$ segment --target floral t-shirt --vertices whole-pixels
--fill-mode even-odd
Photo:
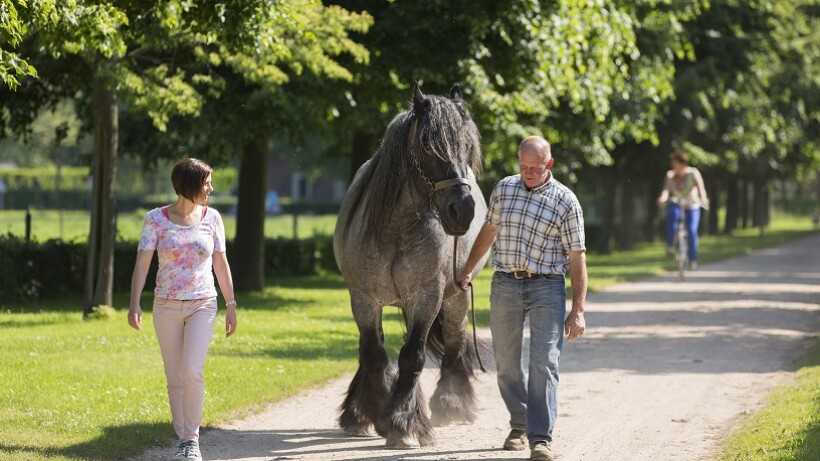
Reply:
[[[217,252],[226,252],[225,241],[224,224],[218,211],[212,208],[207,208],[199,224],[195,226],[182,226],[174,224],[163,212],[163,208],[155,208],[147,213],[144,223],[138,249],[143,252],[157,249],[159,264],[154,295],[158,297],[180,300],[204,299],[217,296],[212,269],[212,253]]]
[[[671,196],[676,198],[686,200],[686,209],[699,209],[703,201],[697,186],[698,179],[702,180],[700,172],[694,167],[687,167],[682,176],[675,176],[674,170],[669,170],[667,173],[664,186]]]

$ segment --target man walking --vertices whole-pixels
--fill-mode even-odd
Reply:
[[[585,331],[584,307],[587,285],[583,215],[579,202],[573,192],[554,178],[550,170],[554,163],[549,143],[541,136],[530,136],[520,144],[518,152],[520,174],[504,178],[495,187],[491,195],[486,220],[471,250],[465,266],[457,277],[456,283],[465,289],[477,264],[495,242],[493,264],[495,271],[491,288],[491,329],[499,390],[510,414],[511,431],[503,445],[505,450],[524,450],[529,440],[532,461],[553,461],[552,434],[557,416],[557,390],[559,378],[559,358],[565,332],[569,341],[580,337]],[[526,381],[522,357],[524,324],[528,315],[530,322],[530,345],[528,371]],[[566,316],[566,291],[564,275],[569,265],[572,287],[572,309]]]

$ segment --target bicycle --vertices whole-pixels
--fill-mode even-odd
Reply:
[[[682,211],[677,224],[677,229],[673,245],[678,273],[678,280],[682,283],[685,279],[685,272],[689,263],[688,252],[688,232],[686,228],[686,218],[684,210],[683,212],[685,201],[683,200],[677,200],[673,197],[672,201],[680,206]]]
[[[678,276],[678,280],[682,283],[685,279],[685,272],[689,268],[691,263],[688,256],[688,247],[689,243],[688,232],[686,226],[686,208],[689,203],[687,200],[676,197],[670,197],[666,205],[670,202],[677,204],[682,209],[677,224],[677,228],[673,244],[673,250],[677,268]],[[701,204],[700,208],[708,209],[707,205]]]

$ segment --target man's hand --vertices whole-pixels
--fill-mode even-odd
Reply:
[[[467,271],[466,274],[463,270],[462,272],[458,274],[454,282],[457,288],[462,289],[460,290],[466,291],[468,288],[472,278],[472,271]]]
[[[585,320],[582,312],[573,310],[569,315],[565,321],[564,328],[568,340],[573,340],[583,335],[585,331]]]

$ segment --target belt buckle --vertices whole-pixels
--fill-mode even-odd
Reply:
[[[513,275],[515,279],[520,280],[532,278],[532,274],[528,271],[515,271],[514,270]],[[519,272],[527,275],[523,275],[519,276]]]

